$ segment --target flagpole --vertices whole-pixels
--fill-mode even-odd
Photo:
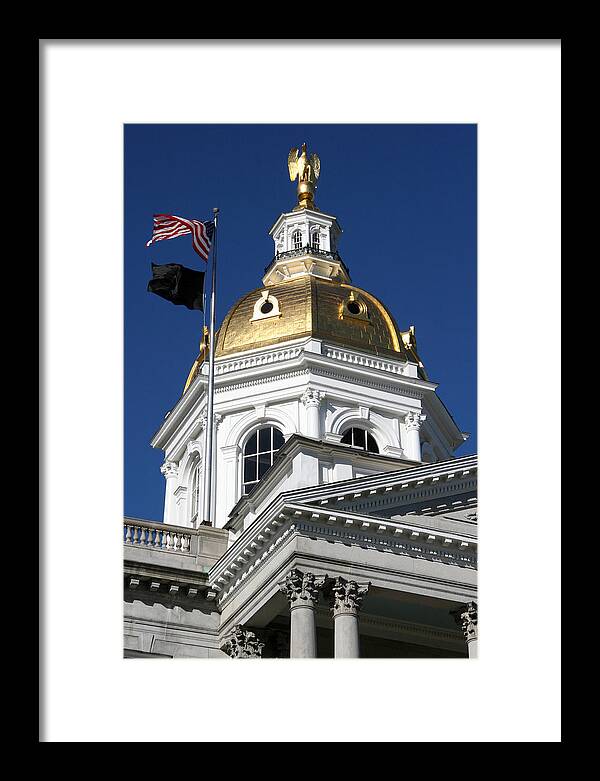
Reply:
[[[209,341],[209,373],[207,391],[207,405],[206,410],[207,416],[204,449],[204,465],[203,525],[214,525],[212,517],[212,484],[213,450],[214,418],[213,408],[214,386],[215,336],[216,269],[217,259],[217,222],[218,208],[213,208],[214,218],[214,231],[212,245],[211,285],[211,303]]]

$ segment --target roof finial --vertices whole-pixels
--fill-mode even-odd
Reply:
[[[306,208],[315,210],[314,195],[320,173],[320,160],[316,152],[309,156],[307,150],[306,143],[302,143],[301,152],[299,156],[297,148],[292,148],[288,156],[288,168],[291,182],[298,178],[297,192],[298,196],[298,202],[294,210],[304,209]]]

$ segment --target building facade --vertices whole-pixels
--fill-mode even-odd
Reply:
[[[125,656],[268,658],[474,657],[477,647],[476,559],[477,551],[477,457],[454,458],[454,451],[466,439],[438,395],[418,353],[414,326],[401,331],[387,307],[367,291],[355,286],[337,248],[343,230],[335,216],[320,211],[313,202],[320,161],[303,147],[301,156],[290,154],[290,174],[298,177],[298,204],[273,224],[274,255],[258,287],[235,302],[216,333],[211,525],[202,522],[208,366],[204,349],[192,367],[183,394],[153,438],[151,445],[164,451],[165,501],[163,523],[124,519]]]

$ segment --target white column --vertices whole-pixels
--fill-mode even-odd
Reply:
[[[286,596],[289,602],[291,619],[290,658],[316,658],[317,654],[315,614],[315,608],[318,600],[319,592],[326,580],[326,576],[316,576],[312,573],[304,573],[294,568],[288,574],[284,582],[279,584],[281,590]]]
[[[322,393],[308,387],[300,398],[305,407],[306,411],[306,435],[320,440],[320,404],[323,397]]]
[[[360,658],[360,649],[358,619],[358,613],[363,599],[368,591],[370,583],[360,584],[354,581],[347,581],[341,577],[337,577],[332,588],[334,628],[334,658]]]
[[[177,486],[178,470],[177,464],[167,459],[159,469],[164,476],[166,481],[164,510],[163,519],[164,523],[176,524],[176,505],[175,490]]]
[[[421,462],[420,429],[421,423],[425,421],[426,416],[418,412],[408,412],[405,417],[405,422],[407,438],[406,447],[406,456],[410,459]]]
[[[463,605],[457,610],[451,612],[460,628],[461,627],[467,646],[469,658],[477,658],[478,626],[478,615],[477,604],[474,602],[470,602]]]

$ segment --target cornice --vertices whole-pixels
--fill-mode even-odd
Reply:
[[[273,506],[256,520],[210,570],[209,575],[212,590],[219,594],[218,599],[220,605],[292,534],[371,549],[476,570],[477,541],[474,537],[452,533],[415,524],[376,518],[346,511],[321,510],[310,505],[287,502],[280,502],[278,507]]]
[[[220,386],[215,384],[215,394],[220,394],[224,393],[261,385],[301,376],[310,375],[310,371],[307,367],[292,371],[287,371],[275,374],[262,375],[245,381],[234,383],[230,383]]]
[[[450,412],[438,394],[436,393],[428,395],[428,400],[431,406],[428,409],[435,424],[444,435],[453,442],[455,448],[467,441],[469,435],[464,432],[459,428]]]
[[[306,348],[315,340],[304,339],[299,342],[218,358],[215,364],[215,394],[245,389],[280,380],[285,380],[311,372],[317,375],[344,382],[350,379],[353,384],[394,394],[400,392],[409,397],[421,399],[427,391],[434,394],[437,384],[404,374],[409,363],[373,355],[355,349],[338,346],[332,343],[323,343],[319,354]],[[207,379],[204,374],[199,374],[184,394],[179,399],[151,440],[151,445],[164,450],[189,413],[195,409],[203,394]],[[232,382],[232,375],[239,377],[238,381]]]
[[[153,448],[160,448],[164,450],[169,439],[178,428],[187,415],[195,409],[197,402],[201,396],[204,387],[207,383],[207,376],[200,374],[176,403],[152,438],[150,443]]]
[[[215,394],[253,387],[310,373],[314,375],[346,382],[350,380],[353,384],[393,394],[401,393],[411,398],[422,399],[427,392],[434,392],[437,385],[396,372],[390,373],[378,368],[365,368],[365,364],[350,362],[341,362],[296,348],[288,350],[279,350],[278,353],[290,355],[284,359],[288,365],[285,370],[276,367],[277,361],[263,361],[252,363],[252,358],[228,362],[233,366],[244,363],[248,365],[236,369],[230,368],[220,374],[216,371],[215,382]],[[243,379],[237,382],[227,381],[219,383],[220,377],[241,371]],[[265,369],[271,369],[269,373],[265,374]],[[387,362],[380,360],[381,365]],[[382,381],[384,377],[388,382]]]
[[[471,455],[433,464],[419,465],[370,476],[354,478],[334,483],[299,489],[282,495],[291,500],[302,497],[302,501],[308,504],[318,501],[323,504],[332,500],[340,501],[358,498],[362,496],[388,494],[395,490],[403,490],[410,487],[418,489],[441,482],[453,481],[459,478],[474,478],[478,470],[477,455]]]
[[[341,458],[345,459],[360,467],[370,469],[395,466],[393,471],[383,472],[383,474],[396,473],[400,464],[404,463],[407,470],[413,468],[415,462],[408,459],[363,451],[329,441],[316,440],[293,433],[278,452],[277,456],[270,470],[255,488],[250,495],[241,497],[229,513],[230,519],[237,515],[243,514],[246,509],[259,507],[262,501],[279,481],[282,473],[287,471],[293,458],[301,451],[309,449],[320,458],[334,463]],[[282,496],[292,495],[297,492],[284,492]],[[329,486],[338,485],[343,483],[328,483]],[[305,488],[297,490],[301,492],[309,490]],[[229,520],[225,527],[232,525]],[[366,478],[356,478],[362,480]]]
[[[310,219],[312,219],[317,222],[322,222],[323,226],[327,226],[331,223],[335,224],[341,233],[343,232],[338,220],[335,216],[322,211],[316,211],[309,209],[292,211],[281,213],[270,229],[268,235],[271,236],[286,219],[293,218],[298,218],[299,223],[305,221],[310,214]]]
[[[393,491],[381,493],[376,492],[365,495],[360,493],[344,501],[352,503],[353,510],[366,512],[367,514],[387,508],[424,502],[432,502],[461,493],[466,493],[477,489],[477,481],[473,475],[470,479],[459,478],[448,481],[433,480],[431,484],[421,485],[410,491],[410,484],[406,484],[402,487]],[[436,514],[433,507],[424,509],[418,515]],[[476,505],[477,501],[475,497],[473,501]],[[361,501],[362,496],[366,497]]]
[[[395,504],[432,498],[431,488],[440,489],[445,484],[448,489],[447,493],[457,493],[465,488],[465,482],[475,481],[478,469],[476,454],[433,464],[414,466],[408,465],[404,468],[392,470],[367,477],[361,477],[284,492],[278,495],[264,512],[279,501],[300,502],[306,504],[317,503],[321,506],[334,506],[340,502],[354,501],[362,497],[379,498],[393,499]],[[261,494],[241,498],[231,511],[226,528],[232,525],[236,515],[242,513],[247,505],[259,506]],[[388,460],[398,463],[398,459],[391,458]],[[298,443],[305,438],[297,437]],[[403,502],[402,496],[408,497]],[[307,441],[315,447],[314,442]]]
[[[125,591],[135,591],[136,595],[151,594],[165,599],[213,601],[215,595],[211,588],[206,572],[184,571],[164,566],[145,564],[134,564],[130,562],[124,562],[124,585]]]

